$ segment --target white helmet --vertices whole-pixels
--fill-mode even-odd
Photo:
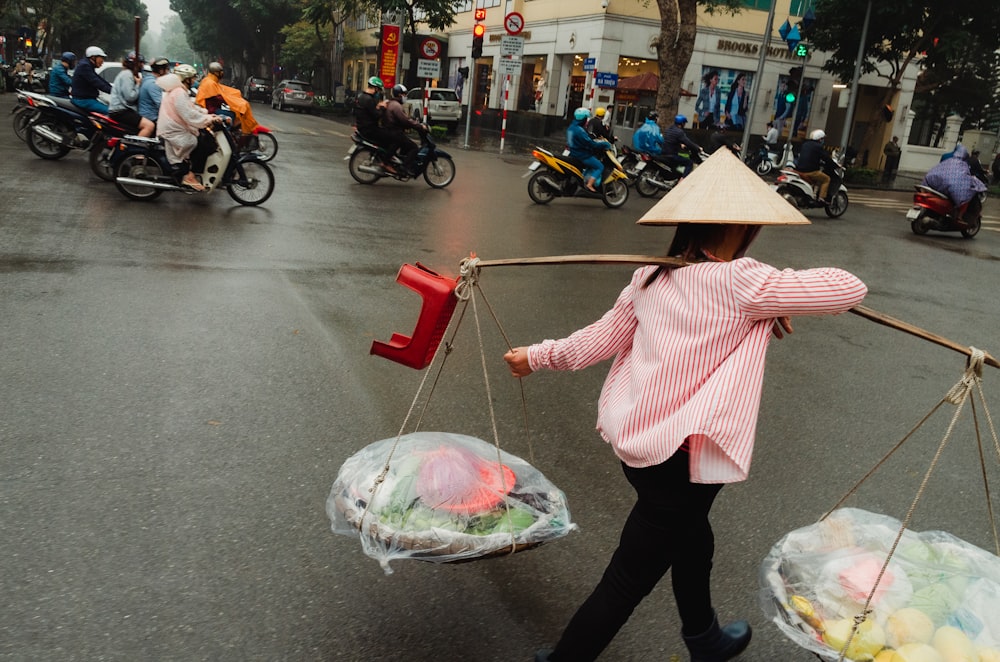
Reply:
[[[173,68],[173,73],[177,75],[182,80],[184,80],[195,77],[197,73],[196,69],[191,65],[182,63]]]
[[[826,135],[824,131],[820,129],[815,129],[810,135],[811,140],[819,141],[825,139]]]
[[[91,46],[86,49],[85,53],[85,57],[89,58],[97,56],[106,58],[107,56],[105,52],[99,47],[95,46]]]

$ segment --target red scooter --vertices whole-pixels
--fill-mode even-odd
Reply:
[[[968,206],[968,202],[956,208],[952,201],[945,195],[929,187],[922,185],[916,185],[913,202],[915,206],[907,212],[906,216],[910,221],[912,231],[918,235],[925,235],[930,230],[945,232],[960,232],[965,238],[972,238],[979,232],[981,225],[981,212],[974,218],[964,218],[959,221],[959,216],[963,214]],[[985,200],[985,193],[980,193],[980,204]]]

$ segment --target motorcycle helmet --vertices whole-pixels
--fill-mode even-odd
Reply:
[[[198,74],[194,67],[188,64],[179,64],[173,68],[173,73],[176,75],[183,81],[188,79],[193,78]]]
[[[384,87],[383,81],[377,76],[373,76],[368,79],[368,85],[375,88],[379,89],[383,89]]]
[[[600,107],[595,110],[595,116],[599,118],[603,118],[604,117],[606,113],[606,109],[602,107]]]
[[[216,75],[221,78],[224,73],[224,68],[222,64],[218,62],[210,62],[207,68],[208,72]]]
[[[810,135],[810,139],[817,141],[824,140],[826,135],[824,131],[820,129],[815,129]]]
[[[590,115],[590,111],[584,107],[579,107],[574,112],[574,119],[578,121],[583,121],[589,119]]]
[[[408,90],[404,85],[400,84],[396,84],[392,89],[392,96],[395,98],[401,98],[406,95]]]
[[[75,63],[77,58],[75,54],[72,52],[67,51],[62,53],[60,57],[61,60],[66,62],[72,67]]]
[[[687,117],[681,114],[675,115],[674,122],[675,124],[681,126],[685,125],[687,122]]]
[[[166,71],[170,64],[170,61],[165,58],[161,57],[152,61],[151,65],[151,69],[155,72],[159,71],[164,72]]]
[[[646,117],[647,120],[652,120],[653,122],[657,122],[658,120],[658,112],[654,110],[654,111],[649,112]]]
[[[95,46],[91,46],[86,49],[85,53],[85,57],[89,58],[94,57],[99,57],[106,58],[107,56],[105,52],[100,48]]]

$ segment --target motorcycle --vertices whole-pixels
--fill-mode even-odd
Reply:
[[[636,191],[644,197],[653,197],[659,194],[672,190],[684,175],[684,166],[679,164],[668,164],[656,159],[651,155],[642,154],[643,161],[636,166],[639,174],[635,182]],[[704,151],[688,155],[694,165],[700,164],[708,156]]]
[[[793,205],[800,209],[823,208],[829,217],[838,218],[846,212],[849,203],[847,189],[843,184],[844,176],[843,160],[836,152],[833,158],[823,165],[823,171],[831,178],[826,201],[819,198],[811,183],[802,178],[802,173],[789,166],[782,169],[771,188]]]
[[[770,151],[767,144],[764,142],[756,152],[747,155],[746,164],[758,174],[762,176],[768,175],[776,168],[781,168],[780,161],[781,155],[775,152]]]
[[[91,113],[89,118],[96,130],[89,153],[89,161],[92,171],[102,180],[112,182],[116,179],[110,160],[115,151],[117,144],[114,139],[137,133],[138,127],[125,125],[113,120],[110,116],[98,113]]]
[[[17,103],[11,111],[14,134],[22,141],[26,141],[32,119],[38,114],[38,110],[33,106],[28,103],[28,97],[21,92],[17,92]]]
[[[399,181],[414,179],[422,175],[427,184],[433,188],[443,188],[449,185],[454,179],[456,171],[452,157],[437,147],[427,131],[420,131],[421,143],[414,162],[412,173],[405,173],[402,162],[395,158],[390,164],[388,152],[383,148],[364,139],[356,130],[352,136],[353,143],[344,159],[348,161],[349,172],[355,180],[362,184],[373,184],[383,177],[391,177]],[[388,171],[386,165],[391,166]]]
[[[969,203],[956,207],[947,196],[929,187],[922,185],[916,185],[913,201],[914,207],[907,212],[906,217],[910,222],[912,232],[918,235],[925,235],[930,230],[945,232],[959,231],[964,238],[971,238],[977,235],[981,227],[981,214],[977,214],[975,218],[958,220],[959,215],[964,213]],[[981,203],[986,199],[986,192],[978,193]]]
[[[530,176],[527,188],[529,196],[536,204],[547,204],[557,197],[578,197],[600,198],[608,208],[620,208],[627,201],[629,192],[628,177],[610,147],[604,151],[602,161],[604,165],[599,190],[595,192],[588,190],[585,186],[583,172],[586,168],[582,162],[569,156],[568,149],[558,156],[540,147],[536,147],[531,153],[535,160],[530,165],[525,177]]]
[[[643,160],[641,153],[623,144],[619,149],[620,154],[617,157],[624,171],[628,177],[627,182],[629,186],[633,185],[639,177],[642,168],[637,167]]]
[[[93,144],[97,131],[88,114],[77,107],[68,98],[52,97],[22,90],[28,104],[38,112],[30,121],[26,138],[29,149],[39,157],[48,160],[61,159],[74,149],[89,150]]]
[[[278,144],[274,135],[270,129],[258,124],[250,134],[246,134],[241,136],[238,141],[240,152],[241,154],[245,153],[256,152],[261,161],[268,162],[274,159],[278,149]]]
[[[158,139],[130,135],[111,139],[114,149],[110,164],[115,174],[115,184],[119,191],[128,198],[143,201],[155,199],[165,191],[179,191],[194,194],[194,190],[181,184],[186,169],[177,167],[168,161],[163,143]],[[273,172],[255,153],[239,154],[235,139],[225,124],[209,132],[214,136],[217,149],[207,157],[203,171],[194,173],[208,193],[216,189],[225,189],[234,200],[243,206],[256,206],[266,201],[273,192],[275,182]]]
[[[21,71],[14,74],[13,79],[13,86],[15,90],[22,91],[26,91],[40,93],[44,91],[44,81],[41,73],[33,71],[30,73]]]

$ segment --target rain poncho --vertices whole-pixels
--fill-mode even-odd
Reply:
[[[192,101],[188,90],[176,74],[167,74],[157,79],[156,84],[166,92],[161,102],[156,131],[158,137],[165,139],[168,161],[175,164],[183,161],[190,155],[197,145],[197,136],[201,128],[206,128],[212,124],[214,116]]]
[[[927,173],[921,183],[948,196],[956,206],[963,205],[979,193],[986,190],[986,186],[978,179],[972,175],[967,159],[968,151],[962,145],[958,145],[951,158],[946,159],[935,166]]]
[[[644,123],[633,135],[633,147],[640,152],[651,154],[657,154],[661,153],[663,144],[663,136],[660,128],[656,121],[647,118]]]
[[[248,101],[243,98],[239,90],[219,83],[217,77],[210,74],[205,76],[199,84],[195,101],[199,105],[207,108],[206,101],[214,97],[221,97],[224,102],[234,114],[243,134],[250,134],[258,124],[253,115]]]

